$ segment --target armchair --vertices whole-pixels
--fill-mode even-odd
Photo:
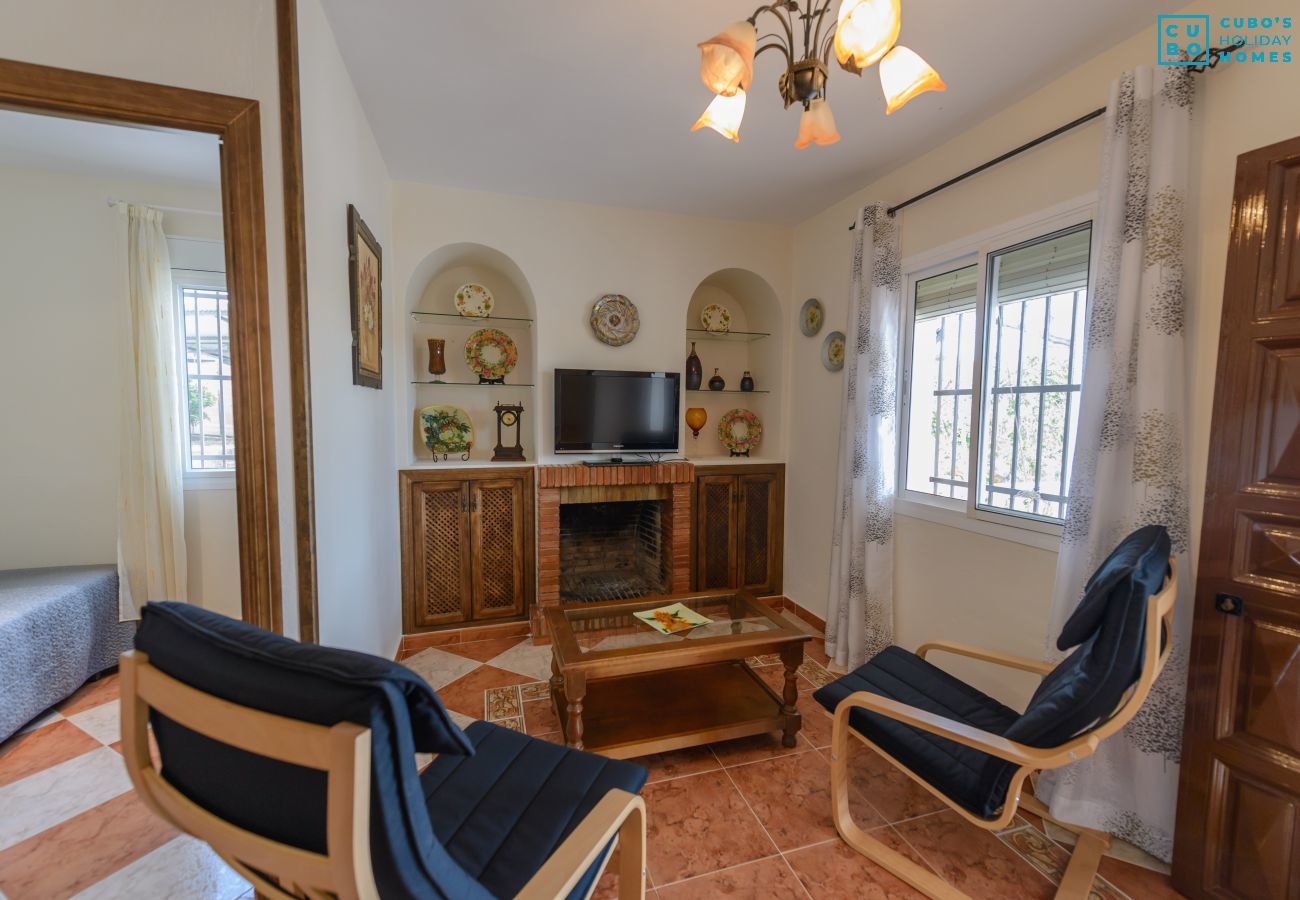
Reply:
[[[850,736],[859,740],[973,824],[991,830],[1005,828],[1021,806],[1077,834],[1079,838],[1055,896],[1059,898],[1087,898],[1109,834],[1056,820],[1038,799],[1021,791],[1027,778],[1087,757],[1132,719],[1146,699],[1166,660],[1178,578],[1168,536],[1163,527],[1148,526],[1125,538],[1090,579],[1081,602],[1057,640],[1059,649],[1077,648],[1059,666],[942,640],[922,644],[914,655],[897,647],[888,647],[860,668],[815,692],[814,698],[833,714],[832,761],[832,799],[835,824],[845,843],[930,897],[945,900],[966,897],[956,888],[872,837],[853,822],[848,800]],[[1023,714],[1015,711],[930,664],[926,657],[936,650],[1035,673],[1043,679]]]

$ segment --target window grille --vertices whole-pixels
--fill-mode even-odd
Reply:
[[[183,412],[187,436],[185,459],[189,471],[233,470],[235,466],[229,318],[229,295],[224,287],[177,282],[176,287],[184,369]]]

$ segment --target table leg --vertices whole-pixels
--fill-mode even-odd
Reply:
[[[583,702],[585,695],[585,676],[579,673],[564,676],[564,692],[567,703],[567,716],[566,745],[575,749],[583,749],[583,724],[582,720]]]
[[[798,693],[798,672],[803,660],[803,647],[801,643],[782,649],[781,656],[784,667],[783,714],[785,718],[782,741],[784,747],[794,747],[796,743],[796,735],[801,723],[797,707]]]

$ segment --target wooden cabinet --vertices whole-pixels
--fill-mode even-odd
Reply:
[[[406,470],[399,473],[402,545],[403,633],[412,633],[465,623],[526,617],[534,589],[534,481],[532,468],[492,469],[476,470]]]
[[[695,529],[693,553],[693,581],[695,590],[718,588],[744,588],[758,595],[779,594],[782,590],[785,465],[739,465],[697,466],[694,490]]]

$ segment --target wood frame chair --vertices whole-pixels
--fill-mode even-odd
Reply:
[[[189,686],[151,665],[146,654],[130,650],[121,656],[121,712],[123,753],[132,783],[147,808],[180,830],[204,841],[263,896],[277,900],[315,900],[331,896],[342,900],[376,900],[380,897],[370,863],[371,730],[348,721],[326,727],[276,715],[225,701]],[[327,773],[327,853],[319,854],[281,843],[227,822],[185,796],[164,779],[151,754],[148,727],[150,709],[191,730],[244,751]],[[643,798],[622,790],[611,790],[583,819],[516,896],[525,900],[551,900],[566,897],[616,834],[619,848],[619,900],[645,900],[646,813]]]
[[[870,836],[852,820],[849,799],[849,738],[850,734],[899,769],[971,823],[994,832],[1008,826],[1020,806],[1078,835],[1078,840],[1055,896],[1059,898],[1087,898],[1110,834],[1060,821],[1034,796],[1021,796],[1025,780],[1041,771],[1062,767],[1092,755],[1103,740],[1119,731],[1133,718],[1148,696],[1167,659],[1173,642],[1163,641],[1162,634],[1171,628],[1177,585],[1176,559],[1169,557],[1169,572],[1160,590],[1146,600],[1143,666],[1136,682],[1110,717],[1064,744],[1049,748],[1028,746],[975,727],[866,691],[852,693],[836,706],[833,721],[831,789],[833,818],[838,832],[849,846],[934,900],[959,900],[968,896],[922,866]],[[848,724],[850,712],[858,707],[1019,765],[1010,781],[1000,816],[991,821],[966,810]],[[916,652],[923,660],[929,652],[937,650],[1045,676],[1054,669],[1053,664],[948,641],[922,643]]]

